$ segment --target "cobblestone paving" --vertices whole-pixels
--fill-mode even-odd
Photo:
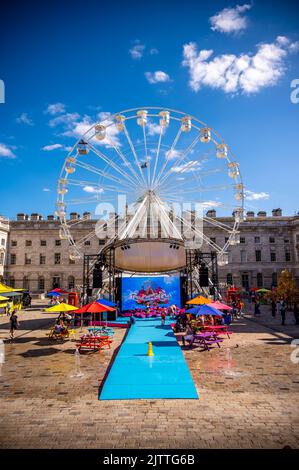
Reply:
[[[18,337],[13,344],[6,344],[6,359],[0,379],[0,448],[7,448],[229,448],[280,448],[284,446],[299,447],[299,413],[297,404],[299,387],[299,364],[291,363],[290,354],[293,350],[290,346],[291,337],[245,318],[234,323],[232,338],[225,340],[220,349],[216,348],[209,352],[201,352],[198,348],[183,351],[198,389],[199,400],[158,400],[98,401],[98,390],[117,346],[122,342],[125,331],[117,330],[114,348],[96,353],[85,353],[81,355],[82,378],[71,377],[75,371],[74,342],[49,342],[46,337],[47,327],[53,316],[36,311],[20,314],[21,328],[18,332]],[[0,319],[0,338],[5,339],[8,334],[7,316]]]

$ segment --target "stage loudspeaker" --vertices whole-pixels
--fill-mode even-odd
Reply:
[[[102,288],[102,274],[101,265],[98,263],[97,262],[94,266],[93,275],[93,288]]]
[[[87,297],[91,297],[92,295],[92,288],[88,288],[87,287],[86,292]]]
[[[208,268],[205,266],[201,266],[199,272],[199,283],[201,287],[208,287],[209,285],[209,275]]]
[[[115,281],[115,301],[119,306],[121,303],[121,283],[122,279],[120,278],[116,278]]]

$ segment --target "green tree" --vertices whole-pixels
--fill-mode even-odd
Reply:
[[[287,270],[283,270],[280,275],[279,278],[278,282],[278,286],[275,293],[276,293],[276,298],[283,298],[288,304],[289,305],[295,301],[298,297],[299,293],[298,289],[297,289],[295,281],[291,273]]]

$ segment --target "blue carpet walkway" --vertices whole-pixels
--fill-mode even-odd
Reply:
[[[181,398],[188,399],[198,399],[194,383],[179,345],[169,325],[161,326],[161,319],[139,319],[132,325],[109,373],[99,398],[103,400],[142,399]],[[148,341],[152,341],[154,357],[147,356]]]

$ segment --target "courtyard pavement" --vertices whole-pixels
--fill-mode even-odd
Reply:
[[[294,350],[291,345],[292,336],[285,326],[287,334],[280,331],[279,325],[267,324],[271,314],[265,310],[259,319],[252,318],[251,314],[233,323],[232,328],[234,332],[231,338],[224,341],[221,348],[203,352],[196,348],[183,351],[198,391],[199,400],[142,400],[98,401],[98,392],[113,357],[125,334],[124,330],[117,329],[113,348],[103,350],[99,353],[81,353],[82,378],[71,377],[75,371],[74,341],[67,341],[63,343],[48,340],[46,334],[55,316],[43,313],[38,309],[19,314],[21,325],[14,343],[5,343],[6,359],[0,379],[0,448],[209,448],[281,448],[287,445],[295,448],[299,448],[299,413],[298,409],[299,365],[291,361],[290,355]],[[0,340],[8,337],[8,317],[0,317]],[[291,326],[295,336],[298,327]]]

